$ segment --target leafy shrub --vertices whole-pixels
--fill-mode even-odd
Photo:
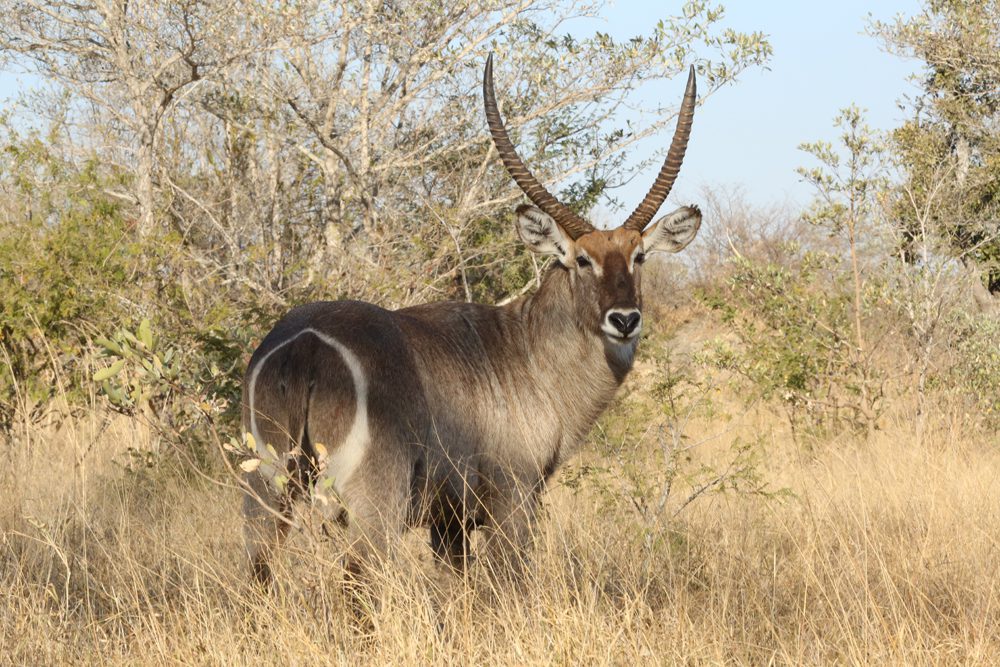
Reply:
[[[129,240],[128,226],[115,203],[100,198],[72,201],[53,219],[42,213],[12,222],[0,234],[0,348],[0,429],[8,430],[19,410],[28,410],[27,418],[41,414],[57,394],[75,400],[83,398],[89,385],[86,356],[90,338],[131,309],[136,272],[142,254],[138,245]]]
[[[713,398],[718,388],[712,373],[706,373],[700,361],[685,355],[673,355],[670,337],[655,333],[646,338],[640,350],[640,364],[654,369],[647,377],[639,373],[633,381],[643,385],[618,400],[598,421],[591,439],[600,457],[593,461],[568,464],[561,483],[575,491],[588,490],[606,514],[628,508],[635,518],[636,538],[647,547],[668,546],[678,517],[696,501],[718,494],[771,497],[785,492],[770,488],[762,473],[764,436],[748,440],[727,435],[725,426],[705,434],[695,427],[695,422],[719,423],[727,421]],[[702,449],[725,447],[725,453],[703,454]]]
[[[872,356],[861,354],[852,340],[852,302],[848,280],[837,257],[824,253],[806,252],[798,265],[788,266],[755,263],[741,257],[734,258],[735,270],[726,288],[707,291],[702,296],[705,303],[721,314],[736,336],[737,345],[719,341],[706,357],[715,366],[745,378],[757,390],[752,396],[779,400],[786,410],[792,426],[829,427],[845,424],[853,427],[872,426],[882,410],[884,375],[872,362]],[[868,300],[877,300],[877,293],[871,292]]]
[[[960,389],[975,405],[985,422],[993,426],[1000,425],[1000,319],[994,316],[980,315],[962,315],[955,346],[956,362],[948,379],[951,385]]]
[[[182,463],[200,471],[210,470],[218,460],[218,449],[238,418],[243,345],[216,332],[202,333],[184,344],[172,343],[155,334],[149,319],[143,319],[135,329],[119,328],[111,337],[95,339],[110,363],[96,372],[93,378],[113,408],[125,414],[146,418],[165,440]]]

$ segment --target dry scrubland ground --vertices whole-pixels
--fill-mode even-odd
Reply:
[[[631,502],[584,485],[573,491],[565,481],[584,464],[602,461],[593,451],[585,451],[548,491],[529,591],[520,595],[494,590],[474,569],[467,582],[445,574],[431,564],[422,533],[409,535],[406,550],[384,576],[382,608],[374,614],[375,636],[366,639],[348,631],[335,541],[313,525],[293,537],[280,574],[282,589],[270,598],[253,593],[244,583],[237,490],[230,485],[124,469],[126,446],[155,451],[157,443],[144,426],[94,410],[83,418],[19,432],[16,447],[4,445],[0,478],[0,661],[16,664],[488,664],[639,664],[994,663],[1000,652],[1000,577],[997,438],[966,430],[961,415],[938,414],[929,446],[915,448],[907,405],[897,405],[871,441],[844,435],[795,446],[782,417],[764,407],[745,412],[734,388],[722,387],[712,412],[694,420],[687,432],[692,438],[721,434],[695,456],[720,457],[734,438],[763,434],[762,476],[770,488],[789,490],[775,498],[731,494],[702,497],[650,540]],[[609,419],[633,419],[653,374],[647,368],[630,383],[630,395]],[[698,344],[683,338],[674,342],[689,350]]]

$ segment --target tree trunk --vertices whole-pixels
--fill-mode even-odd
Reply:
[[[152,233],[155,223],[155,191],[154,174],[155,166],[154,143],[155,132],[144,126],[139,138],[139,146],[137,156],[137,188],[136,195],[139,206],[138,234],[140,238],[146,238]]]

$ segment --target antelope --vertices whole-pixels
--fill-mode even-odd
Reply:
[[[313,490],[332,489],[339,500],[334,518],[346,525],[351,545],[346,559],[349,573],[387,555],[398,536],[409,527],[428,527],[432,549],[441,561],[461,570],[469,557],[471,532],[484,530],[483,548],[513,570],[528,547],[540,494],[558,465],[575,451],[609,403],[633,365],[642,324],[641,273],[647,254],[678,252],[693,241],[702,217],[697,206],[682,207],[649,225],[674,184],[688,144],[696,99],[694,67],[690,71],[669,152],[648,194],[619,228],[601,231],[553,197],[524,165],[509,137],[496,102],[491,54],[486,62],[483,81],[485,115],[494,146],[510,176],[532,203],[516,207],[516,230],[529,251],[555,257],[535,291],[504,306],[449,301],[418,305],[393,311],[360,301],[315,302],[293,309],[275,325],[252,355],[243,384],[243,429],[265,462],[246,475],[243,507],[246,547],[254,577],[264,585],[272,581],[270,559],[288,532],[293,502]]]

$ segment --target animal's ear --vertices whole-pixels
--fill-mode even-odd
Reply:
[[[679,209],[663,217],[642,234],[644,251],[648,253],[657,252],[667,252],[676,253],[686,247],[695,237],[700,227],[702,216],[697,206],[687,206]]]
[[[529,249],[536,253],[554,255],[566,266],[570,266],[575,249],[573,240],[551,217],[535,206],[529,205],[521,205],[516,209],[518,234]]]

